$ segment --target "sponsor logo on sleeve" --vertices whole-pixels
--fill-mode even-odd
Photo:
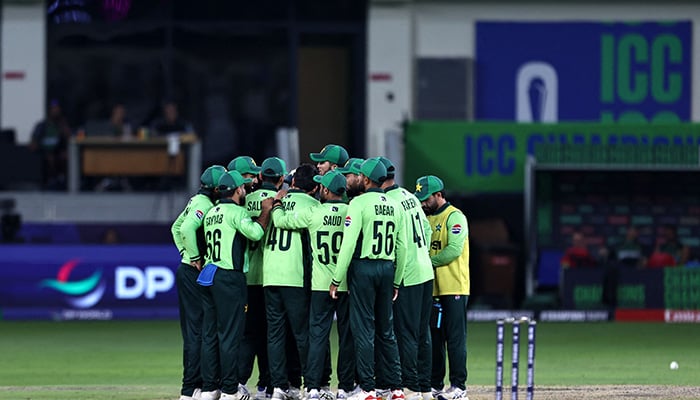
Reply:
[[[461,225],[459,224],[454,224],[451,229],[451,233],[456,235],[461,233],[462,229]]]
[[[346,226],[344,227],[349,227],[351,224],[351,218],[350,216],[346,216],[344,225]]]
[[[197,219],[201,220],[203,218],[204,214],[201,210],[196,210],[195,215]]]

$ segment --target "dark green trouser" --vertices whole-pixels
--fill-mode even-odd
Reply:
[[[410,286],[401,286],[399,295],[394,305],[394,324],[401,361],[402,373],[402,386],[416,392],[430,392],[432,355],[430,329],[430,316],[432,305],[433,280],[424,283]]]
[[[244,336],[241,346],[241,350],[239,360],[239,379],[240,383],[245,385],[252,375],[255,359],[257,356],[258,372],[258,380],[256,384],[257,387],[265,387],[270,386],[270,382],[267,351],[267,323],[265,313],[264,291],[262,285],[249,285]]]
[[[287,332],[286,325],[288,320],[295,340],[301,363],[302,375],[305,375],[306,362],[308,355],[308,327],[309,305],[308,292],[302,287],[291,287],[269,286],[264,288],[265,294],[266,313],[268,330],[267,334],[269,366],[272,386],[287,389],[289,384],[289,380],[287,368],[286,343]]]
[[[377,351],[386,363],[386,368],[384,376],[391,389],[401,388],[401,374],[398,350],[393,328],[393,315],[392,308],[394,265],[392,261],[384,260],[354,259],[351,263],[348,273],[348,279],[350,295],[350,315],[351,327],[355,342],[356,365],[360,385],[363,390],[368,391],[375,389],[375,351]]]
[[[202,299],[204,288],[196,283],[199,271],[190,265],[181,263],[176,272],[176,282],[178,294],[180,324],[183,341],[183,374],[181,394],[185,396],[192,396],[194,389],[202,387],[201,364],[202,334],[202,322],[203,318]]]
[[[311,389],[319,389],[330,384],[330,376],[332,372],[330,365],[330,334],[333,322],[334,313],[338,313],[339,346],[338,353],[338,362],[339,388],[351,391],[354,387],[354,356],[348,316],[348,296],[346,292],[339,293],[339,297],[336,301],[332,299],[327,291],[311,291],[309,326],[309,353],[307,363],[307,377],[306,388]]]
[[[431,384],[433,388],[442,389],[444,385],[445,369],[445,347],[447,347],[447,354],[449,361],[449,384],[465,390],[467,375],[467,313],[468,295],[457,296],[453,295],[439,296],[439,301],[442,307],[441,328],[431,327],[432,345],[432,357],[433,363]]]
[[[355,385],[355,376],[356,372],[355,363],[355,346],[350,324],[350,302],[348,292],[337,292],[338,296],[336,308],[338,339],[338,355],[337,364],[338,388],[349,392],[353,390]]]
[[[240,343],[244,333],[245,315],[245,305],[247,298],[247,288],[245,275],[241,272],[219,268],[216,272],[213,285],[209,287],[205,296],[205,310],[204,331],[212,331],[211,324],[218,340],[218,354],[208,353],[203,353],[203,362],[202,367],[204,379],[203,391],[211,391],[220,387],[223,393],[233,394],[237,392],[239,380],[238,375],[238,358],[240,347]],[[209,381],[206,377],[215,376],[214,372],[218,364],[220,365],[221,377],[220,386],[213,381]],[[218,356],[220,364],[213,360]]]

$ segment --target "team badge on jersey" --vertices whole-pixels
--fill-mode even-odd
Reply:
[[[349,227],[351,224],[351,218],[350,216],[346,216],[344,225],[346,226],[344,227]]]
[[[462,228],[460,224],[454,224],[451,229],[451,233],[456,235],[461,233]]]
[[[338,212],[338,207],[336,206],[332,206],[331,209],[332,212]]]
[[[195,215],[197,219],[201,220],[203,218],[204,214],[201,210],[196,210]]]

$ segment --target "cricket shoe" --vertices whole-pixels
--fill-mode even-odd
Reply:
[[[405,397],[406,400],[423,400],[422,394],[419,392],[415,392],[409,389],[404,389],[403,393]]]
[[[247,386],[239,383],[238,388],[237,395],[237,399],[235,400],[251,400],[252,398],[251,394]]]
[[[308,400],[319,400],[320,398],[320,394],[318,389],[310,389],[306,398]]]
[[[197,388],[195,389],[194,390],[192,396],[181,395],[179,399],[180,400],[200,400],[201,396],[201,389]]]
[[[319,393],[320,397],[321,400],[336,400],[336,399],[329,386],[326,386],[322,387]]]
[[[398,389],[393,391],[392,390],[390,399],[393,400],[406,400],[406,397],[403,391],[403,390]]]
[[[346,391],[342,389],[338,389],[336,396],[336,400],[346,400],[348,399],[349,395]]]
[[[276,387],[273,391],[271,399],[274,400],[288,400],[292,398],[289,394],[289,390],[284,390],[280,388]]]
[[[304,396],[305,393],[299,388],[297,388],[292,386],[288,389],[287,394],[288,398],[292,400],[302,400]]]
[[[386,400],[390,400],[391,398],[391,389],[376,389],[376,394],[377,398],[378,398]]]
[[[255,400],[264,400],[269,397],[266,392],[266,387],[264,387],[258,386],[257,389],[256,393],[254,397]]]
[[[422,400],[437,400],[433,396],[432,392],[423,392],[421,393],[422,397]]]
[[[219,399],[221,395],[221,391],[217,389],[218,390],[210,391],[202,391],[200,399],[203,400],[219,400]]]
[[[468,400],[467,394],[466,390],[461,389],[455,386],[450,386],[448,389],[437,396],[437,400]]]
[[[219,400],[237,400],[241,399],[240,394],[240,393],[229,394],[225,393],[222,392],[220,397]],[[248,397],[250,396],[246,395],[244,396],[248,396]]]
[[[361,390],[361,391],[354,395],[350,397],[349,396],[349,400],[380,400],[381,398],[377,396],[376,390],[372,390],[368,392],[363,390]]]

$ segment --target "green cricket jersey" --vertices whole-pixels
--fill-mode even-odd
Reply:
[[[204,216],[214,206],[208,195],[201,191],[190,198],[186,207],[179,215],[171,226],[171,231],[174,242],[178,249],[182,257],[181,263],[186,264],[198,260],[204,256],[206,252],[206,243],[204,239],[204,234],[202,226]]]
[[[328,291],[335,271],[337,256],[343,239],[343,226],[347,211],[348,205],[340,201],[330,201],[311,207],[300,209],[296,211],[284,211],[283,207],[276,207],[272,213],[272,221],[276,227],[288,229],[308,229],[311,241],[311,248],[313,260],[311,290],[316,291]],[[347,291],[347,283],[342,281],[338,291]]]
[[[403,279],[406,262],[406,233],[403,228],[402,215],[400,211],[401,205],[390,198],[379,188],[370,188],[367,192],[355,197],[349,205],[344,224],[343,240],[338,257],[338,260],[332,283],[338,285],[346,280],[347,271],[352,259],[374,259],[389,260],[395,262],[394,286],[398,288]]]
[[[309,235],[307,230],[293,230],[281,228],[272,223],[265,236],[263,251],[263,286],[276,286],[303,287],[305,266],[310,267],[310,250]],[[282,206],[286,212],[301,212],[305,209],[314,207],[320,204],[318,200],[302,191],[294,189],[290,189],[287,195],[282,200]]]
[[[237,204],[230,199],[223,199],[208,212],[204,219],[204,232],[207,244],[207,251],[206,264],[211,263],[222,269],[233,269],[247,272],[248,268],[247,257],[247,240],[259,240],[265,235],[261,225],[251,219],[244,207]]]
[[[403,282],[404,286],[411,286],[420,284],[428,281],[434,279],[434,274],[429,252],[429,243],[432,233],[431,227],[418,199],[412,193],[397,185],[393,185],[385,189],[387,196],[391,198],[401,205],[400,209],[403,216],[403,228],[406,233],[407,242],[406,245],[406,258],[407,262]]]
[[[248,251],[249,269],[246,276],[248,285],[262,285],[263,281],[263,252],[262,245],[264,241],[264,237],[259,241],[248,241]],[[246,209],[249,215],[254,218],[259,216],[261,212],[261,201],[267,198],[274,198],[277,192],[277,188],[272,184],[268,182],[263,182],[261,188],[251,193],[246,196]]]

